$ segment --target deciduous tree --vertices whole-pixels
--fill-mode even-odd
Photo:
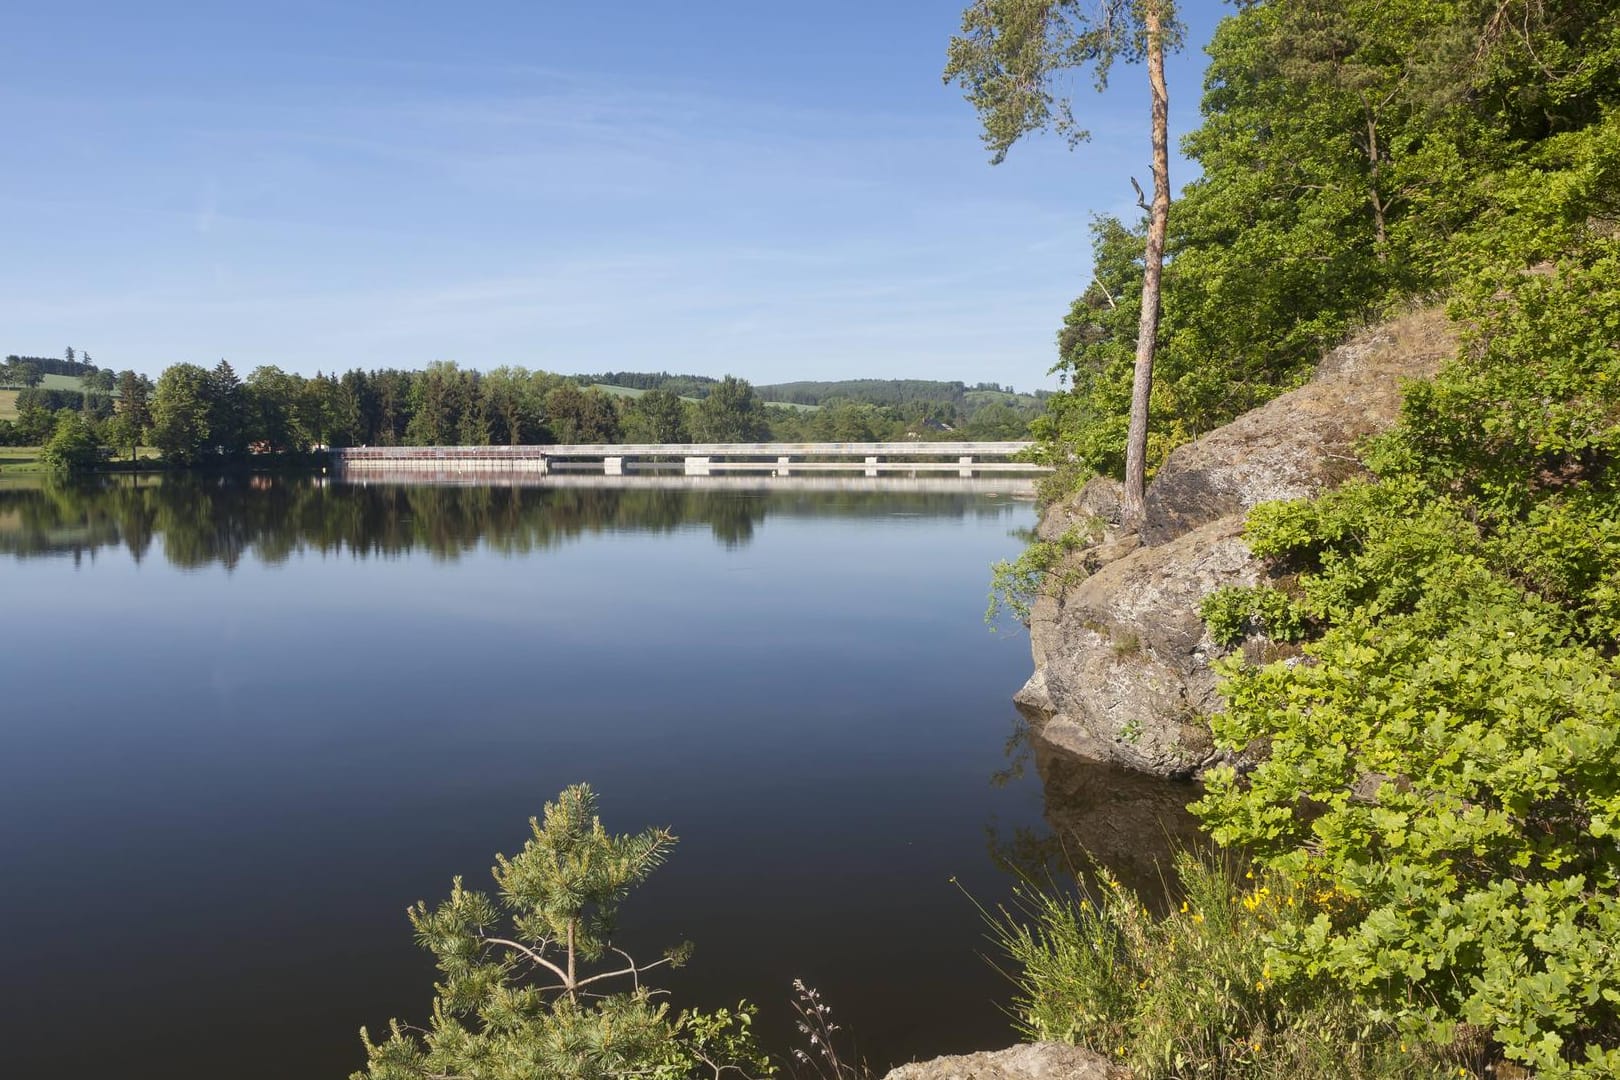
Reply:
[[[711,388],[710,392],[697,406],[694,419],[695,435],[700,442],[733,443],[762,441],[770,435],[763,405],[749,381],[728,375]]]
[[[152,434],[153,442],[168,460],[176,464],[195,464],[211,445],[210,375],[207,371],[196,365],[183,363],[169,366],[157,381],[152,403],[153,423]]]
[[[633,440],[654,443],[679,443],[687,440],[690,435],[686,419],[686,404],[674,393],[661,389],[652,389],[634,401],[629,411],[627,422]]]

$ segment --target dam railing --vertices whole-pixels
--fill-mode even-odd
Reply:
[[[610,476],[657,474],[702,477],[743,474],[784,477],[818,474],[852,474],[866,477],[943,475],[964,478],[993,475],[1033,477],[1052,471],[1047,467],[1017,458],[1033,444],[1026,442],[919,442],[866,443],[686,443],[342,448],[330,451],[336,470],[359,477],[369,473],[487,474],[584,472]]]

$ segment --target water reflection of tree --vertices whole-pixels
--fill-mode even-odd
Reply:
[[[1040,886],[1089,878],[1092,861],[1109,870],[1151,904],[1168,902],[1166,886],[1172,852],[1208,843],[1186,806],[1199,792],[1195,784],[1159,779],[1108,764],[1087,761],[1052,747],[1020,720],[1007,744],[1009,767],[996,774],[993,782],[1006,783],[1023,776],[1031,762],[1042,785],[1045,828],[1019,826],[1006,833],[992,826],[986,831],[992,861],[1013,876]]]
[[[1012,506],[965,493],[885,493],[879,496],[784,491],[764,493],[644,488],[568,488],[394,484],[337,485],[312,477],[175,474],[164,477],[102,478],[85,483],[0,489],[0,553],[14,556],[89,555],[111,546],[124,546],[138,561],[157,543],[169,563],[184,568],[237,565],[246,557],[271,566],[304,552],[390,558],[421,552],[448,561],[480,547],[516,556],[552,548],[585,535],[609,532],[663,532],[706,527],[728,549],[746,545],[767,516],[884,517],[900,512],[935,517],[975,517],[1007,513]]]

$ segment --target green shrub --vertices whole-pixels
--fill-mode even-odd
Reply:
[[[93,425],[79,413],[64,411],[58,415],[54,433],[41,450],[40,461],[49,468],[58,471],[76,471],[92,467],[104,458],[104,447]]]
[[[1286,593],[1271,587],[1224,586],[1205,597],[1201,605],[1201,615],[1216,643],[1223,646],[1234,646],[1252,633],[1261,633],[1275,641],[1298,641],[1305,631],[1303,614]]]
[[[1494,276],[1468,292],[1458,311],[1474,326],[1462,355],[1432,382],[1410,388],[1399,426],[1369,449],[1376,481],[1351,483],[1314,501],[1256,508],[1247,525],[1253,551],[1299,569],[1297,607],[1313,631],[1302,664],[1251,667],[1230,660],[1223,671],[1227,709],[1212,720],[1222,746],[1267,746],[1268,759],[1247,776],[1217,770],[1197,808],[1218,841],[1242,846],[1293,888],[1333,890],[1343,904],[1272,933],[1270,955],[1279,977],[1324,978],[1355,996],[1374,1016],[1441,1043],[1464,1023],[1487,1030],[1509,1056],[1547,1076],[1620,1074],[1620,678],[1616,633],[1620,608],[1620,512],[1611,465],[1620,449],[1620,244],[1608,241],[1550,274]],[[1230,627],[1232,604],[1211,606]]]
[[[1085,538],[1076,526],[1052,541],[1034,540],[1015,560],[1002,560],[992,565],[992,579],[985,621],[993,626],[1003,612],[1009,613],[1026,626],[1030,621],[1032,605],[1046,584],[1048,575],[1072,553],[1084,546]]]
[[[518,855],[496,857],[497,897],[469,890],[456,877],[449,898],[433,908],[421,902],[408,911],[419,944],[435,956],[440,977],[427,1030],[391,1021],[387,1038],[375,1042],[361,1029],[368,1067],[352,1080],[434,1080],[451,1076],[477,1080],[615,1080],[632,1076],[658,1080],[767,1076],[774,1071],[752,1040],[752,1008],[743,1003],[734,1010],[673,1013],[644,982],[648,971],[684,960],[685,947],[642,965],[613,945],[611,935],[619,902],[661,863],[676,840],[666,829],[650,829],[636,835],[610,836],[596,817],[596,798],[587,785],[575,785],[545,807],[544,820],[530,819],[532,836]]]
[[[999,912],[992,921],[996,938],[1017,964],[1015,1009],[1021,1031],[1029,1039],[1073,1042],[1130,1064],[1139,1077],[1284,1077],[1297,1080],[1451,1075],[1479,1070],[1483,1063],[1467,1051],[1404,1040],[1394,1025],[1363,1010],[1351,999],[1333,992],[1326,979],[1295,970],[1282,979],[1271,962],[1271,940],[1280,929],[1304,925],[1335,901],[1330,893],[1319,903],[1275,873],[1238,875],[1224,862],[1183,853],[1176,858],[1176,876],[1184,901],[1166,916],[1151,915],[1140,898],[1105,871],[1098,870],[1099,888],[1072,898],[1026,889],[1016,910]]]

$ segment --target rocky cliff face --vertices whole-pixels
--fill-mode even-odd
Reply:
[[[1223,652],[1210,641],[1198,613],[1202,598],[1223,584],[1260,584],[1269,573],[1242,542],[1243,515],[1258,502],[1311,496],[1361,472],[1354,450],[1361,438],[1392,425],[1398,413],[1401,381],[1430,375],[1455,346],[1441,311],[1419,312],[1368,331],[1327,355],[1311,382],[1174,451],[1146,491],[1147,520],[1138,534],[1122,534],[1118,527],[1118,485],[1096,478],[1073,500],[1047,509],[1038,534],[1050,539],[1076,526],[1095,539],[1048,575],[1049,588],[1032,608],[1031,635],[1036,672],[1015,698],[1045,741],[1084,757],[1121,764],[1161,776],[1191,776],[1217,761],[1205,716],[1220,706],[1210,663]]]

